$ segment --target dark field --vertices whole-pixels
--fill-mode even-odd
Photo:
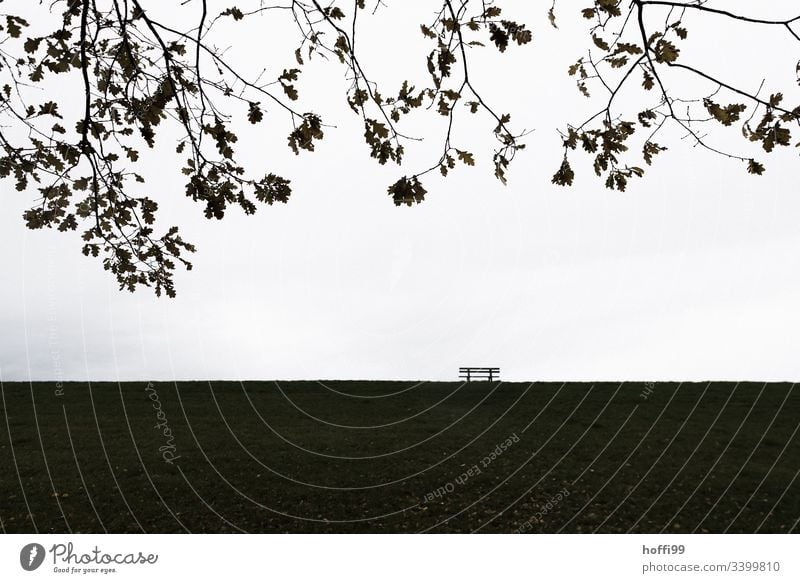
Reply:
[[[800,515],[800,438],[800,391],[788,384],[714,383],[491,384],[359,382],[273,382],[154,383],[66,384],[60,397],[54,383],[3,383],[0,436],[0,519],[4,532],[423,532],[780,532],[797,532]]]

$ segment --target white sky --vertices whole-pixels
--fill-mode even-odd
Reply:
[[[454,379],[459,365],[501,366],[504,380],[705,379],[800,379],[800,206],[796,150],[768,158],[765,177],[749,177],[740,163],[713,157],[676,136],[646,175],[625,193],[607,191],[580,154],[573,158],[578,183],[569,190],[549,184],[562,154],[556,129],[580,120],[599,105],[579,96],[565,69],[585,51],[582,23],[574,15],[583,3],[563,0],[558,7],[560,31],[548,27],[544,2],[507,2],[509,15],[531,23],[534,44],[477,62],[476,81],[497,109],[511,112],[518,127],[535,129],[503,188],[491,175],[486,121],[457,135],[479,160],[477,169],[459,169],[449,180],[428,179],[428,201],[413,208],[394,208],[385,186],[428,160],[411,156],[407,169],[379,168],[367,157],[358,120],[342,106],[342,70],[335,64],[308,70],[301,86],[309,105],[337,123],[315,153],[294,157],[285,146],[286,120],[275,114],[255,129],[243,126],[239,149],[251,169],[273,171],[293,179],[294,194],[288,206],[264,207],[252,218],[232,210],[223,222],[208,222],[184,195],[177,159],[158,151],[144,157],[151,195],[163,205],[162,227],[176,221],[198,248],[193,272],[178,274],[178,299],[156,299],[150,291],[120,292],[98,261],[81,256],[79,235],[26,230],[20,215],[33,198],[3,181],[0,213],[0,379],[298,379],[303,378]],[[751,31],[743,38],[734,30],[688,20],[694,58],[755,88],[763,76],[774,75],[775,87],[793,89],[797,48],[770,29]],[[378,45],[388,26],[414,55],[425,53],[417,25],[427,3],[396,1],[377,18],[380,34],[359,41],[373,44],[369,67],[390,80],[399,69],[424,74],[424,61]],[[258,43],[269,35],[262,30],[235,34],[246,49],[275,55]],[[781,17],[793,2],[770,2],[759,16]],[[755,45],[761,49],[737,62],[730,54],[716,60],[712,51],[721,47],[745,54]],[[740,146],[734,134],[716,136],[720,145]],[[291,65],[290,50],[275,61],[275,69]],[[748,9],[745,2],[725,2],[726,7]],[[430,133],[431,148],[438,144],[438,134]]]

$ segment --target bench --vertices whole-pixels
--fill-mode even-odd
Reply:
[[[466,380],[469,384],[473,379],[478,380],[487,380],[491,382],[499,377],[500,371],[499,367],[461,367],[459,370],[459,377]]]

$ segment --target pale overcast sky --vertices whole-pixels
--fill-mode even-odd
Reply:
[[[576,185],[568,190],[549,184],[562,154],[556,130],[598,108],[580,96],[565,69],[586,50],[583,24],[574,15],[583,3],[563,0],[558,4],[559,31],[548,27],[544,2],[505,2],[513,16],[531,23],[535,43],[501,57],[488,48],[474,75],[498,110],[511,112],[518,127],[534,129],[504,188],[492,177],[485,121],[459,134],[478,158],[477,168],[460,168],[447,180],[429,179],[427,202],[412,208],[394,208],[385,188],[405,171],[378,167],[367,157],[358,121],[343,105],[343,71],[334,63],[304,74],[305,100],[337,123],[315,153],[294,157],[285,146],[285,119],[269,115],[258,133],[247,127],[238,148],[250,166],[290,176],[295,190],[289,205],[263,208],[251,218],[233,210],[223,222],[206,222],[201,208],[185,198],[177,159],[155,153],[144,157],[152,195],[164,206],[163,226],[177,220],[198,249],[193,272],[179,274],[177,299],[158,299],[148,290],[121,293],[99,262],[81,256],[79,234],[26,231],[20,216],[34,195],[15,192],[11,181],[0,184],[0,380],[85,379],[454,379],[462,365],[500,365],[504,380],[798,379],[800,375],[800,176],[795,149],[770,159],[764,177],[749,177],[741,164],[699,151],[677,133],[647,175],[624,193],[607,191],[592,173],[589,160],[575,156]],[[690,28],[696,58],[755,87],[768,74],[778,86],[793,91],[796,48],[772,30],[749,32],[747,47],[732,31]],[[382,74],[425,70],[417,14],[425,14],[425,3],[394,1],[376,17],[380,33],[359,42],[374,44],[368,65]],[[256,62],[252,54],[265,54],[261,33],[238,34],[231,58],[247,47],[252,68],[290,66],[291,50],[275,61]],[[409,43],[410,58],[377,43],[389,26]],[[793,3],[765,2],[760,16],[781,16]],[[711,51],[730,46],[732,52],[715,60]],[[725,6],[753,10],[746,2],[725,2]],[[758,54],[746,55],[758,43]]]

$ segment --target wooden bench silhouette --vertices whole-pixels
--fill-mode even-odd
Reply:
[[[500,371],[499,367],[459,367],[459,377],[466,380],[468,383],[474,380],[487,380],[491,382],[499,377]]]

